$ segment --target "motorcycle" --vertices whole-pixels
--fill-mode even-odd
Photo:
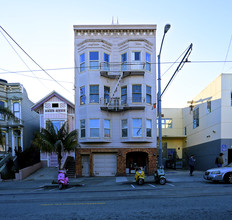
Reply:
[[[59,170],[58,173],[58,184],[59,190],[60,190],[65,187],[68,186],[69,182],[69,179],[66,175],[66,171],[64,170]]]
[[[160,167],[155,171],[154,175],[154,179],[156,183],[158,183],[162,185],[166,184],[166,179],[164,169],[161,167]]]
[[[142,167],[138,167],[140,168],[136,168],[135,177],[135,179],[138,185],[140,185],[144,184],[145,179],[145,175]]]

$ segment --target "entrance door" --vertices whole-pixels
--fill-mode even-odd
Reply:
[[[228,164],[232,162],[232,149],[228,149]]]
[[[82,155],[82,176],[89,176],[90,174],[89,169],[90,171],[89,166],[89,156],[88,155],[84,155],[83,157]]]

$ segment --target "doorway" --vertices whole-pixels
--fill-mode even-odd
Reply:
[[[90,169],[89,162],[89,155],[82,155],[82,176],[89,176],[90,174],[90,170],[89,167]]]
[[[134,174],[137,167],[143,167],[145,173],[148,173],[148,154],[144,152],[129,152],[131,153],[127,153],[126,160],[126,173],[129,174]]]

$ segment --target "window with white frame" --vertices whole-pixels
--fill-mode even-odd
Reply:
[[[141,52],[137,51],[133,51],[132,54],[132,64],[131,69],[137,69],[135,70],[142,69],[141,60]]]
[[[146,122],[146,137],[151,137],[152,135],[152,121],[149,119],[147,119]]]
[[[80,87],[80,105],[84,105],[86,100],[85,91],[85,86],[81,86],[83,87]]]
[[[110,93],[110,87],[104,86],[104,102],[105,104],[109,103]]]
[[[90,119],[90,136],[91,138],[95,138],[99,137],[100,133],[99,135],[100,124],[99,119]]]
[[[106,119],[104,121],[104,137],[106,138],[110,138],[111,134],[110,129],[110,120]]]
[[[211,111],[211,100],[208,100],[207,103],[207,113],[210,113]]]
[[[146,86],[146,102],[147,104],[151,104],[152,100],[151,99],[151,87],[150,86]]]
[[[162,118],[161,120],[161,124],[162,128],[172,128],[173,125],[171,124],[173,123],[171,118]],[[158,127],[158,118],[157,120],[157,129]]]
[[[128,137],[128,123],[127,119],[122,119],[121,122],[121,131],[122,133],[121,132],[122,137]]]
[[[193,110],[193,128],[195,128],[199,126],[199,107]]]
[[[132,119],[132,128],[133,126],[132,130],[132,133],[133,137],[142,137],[142,119],[140,118],[134,118],[136,119]]]
[[[62,127],[65,122],[64,120],[51,120],[52,123],[55,130],[57,131]]]
[[[127,70],[127,53],[123,53],[121,56],[121,69],[123,70]]]
[[[146,53],[146,69],[147,71],[151,71],[151,55],[148,53]]]
[[[135,102],[133,103],[138,102],[142,102],[142,85],[132,85],[132,102]]]
[[[123,105],[127,104],[127,86],[123,86],[122,88],[121,86],[121,104]]]
[[[84,120],[80,120],[80,136],[81,138],[85,138],[86,136],[86,131],[85,120],[83,119]]]
[[[84,53],[80,55],[80,72],[86,71],[85,70],[85,53]]]
[[[14,102],[13,105],[13,112],[15,116],[16,117],[20,119],[20,103],[18,102]]]
[[[99,52],[95,51],[91,52],[89,52],[89,60],[90,64],[89,65],[91,70],[95,70],[99,69]]]
[[[90,85],[90,103],[99,103],[99,85]]]
[[[110,55],[105,53],[104,54],[104,70],[108,71],[109,69],[110,71],[110,62],[109,64],[110,60]]]
[[[2,108],[2,110],[5,106],[5,102],[1,101],[0,102],[0,108]],[[5,118],[4,114],[0,114],[0,120],[5,120]]]

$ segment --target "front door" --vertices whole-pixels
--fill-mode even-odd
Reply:
[[[228,149],[228,164],[232,162],[232,149]]]
[[[89,155],[83,155],[82,158],[82,176],[89,176],[90,175],[89,162]]]

